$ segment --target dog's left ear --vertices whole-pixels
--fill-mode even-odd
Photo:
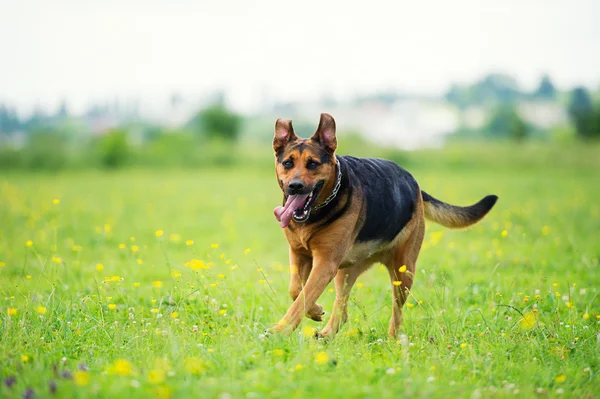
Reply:
[[[320,143],[326,148],[329,152],[334,153],[337,148],[336,130],[336,126],[334,118],[330,115],[326,113],[322,113],[320,117],[320,121],[316,131],[311,139]]]

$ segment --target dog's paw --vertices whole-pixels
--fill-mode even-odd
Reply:
[[[284,327],[282,324],[278,324],[266,330],[264,334],[266,336],[282,333],[284,331]]]
[[[317,304],[315,304],[306,315],[306,317],[318,322],[323,321],[323,316],[325,313],[322,306]]]
[[[333,330],[328,326],[327,326],[318,332],[315,332],[315,338],[320,339],[328,340],[333,338],[335,334]]]

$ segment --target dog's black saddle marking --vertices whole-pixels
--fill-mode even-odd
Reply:
[[[348,176],[350,185],[359,187],[362,193],[366,208],[366,218],[357,238],[357,242],[376,241],[390,242],[394,239],[412,218],[419,192],[419,188],[417,182],[409,172],[392,162],[387,160],[370,158],[358,158],[350,156],[340,156],[341,161]]]

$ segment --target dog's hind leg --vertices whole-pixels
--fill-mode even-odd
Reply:
[[[293,301],[295,301],[307,281],[312,269],[312,264],[313,260],[310,256],[299,254],[290,249],[289,257],[290,263],[290,273],[289,294]],[[316,321],[322,321],[322,317],[324,313],[322,306],[318,304],[316,304],[307,311],[306,316]]]
[[[360,275],[372,265],[368,263],[366,264],[359,264],[343,269],[339,269],[334,279],[336,295],[331,316],[325,328],[318,333],[319,336],[333,338],[340,328],[347,320],[347,306],[351,290]]]
[[[398,242],[391,252],[389,260],[385,262],[391,279],[393,296],[392,305],[392,315],[389,324],[388,334],[392,337],[396,337],[399,328],[403,321],[402,308],[410,293],[415,275],[416,263],[424,236],[425,228],[425,221],[422,213],[417,213],[407,228],[413,227],[406,237]]]

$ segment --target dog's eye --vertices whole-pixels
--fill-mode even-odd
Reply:
[[[307,169],[312,170],[316,169],[319,165],[320,164],[314,161],[310,160],[309,162],[308,160],[307,166],[306,164]]]
[[[283,162],[282,161],[282,166],[283,165],[285,169],[289,169],[293,168],[293,161],[290,159],[287,160]]]

